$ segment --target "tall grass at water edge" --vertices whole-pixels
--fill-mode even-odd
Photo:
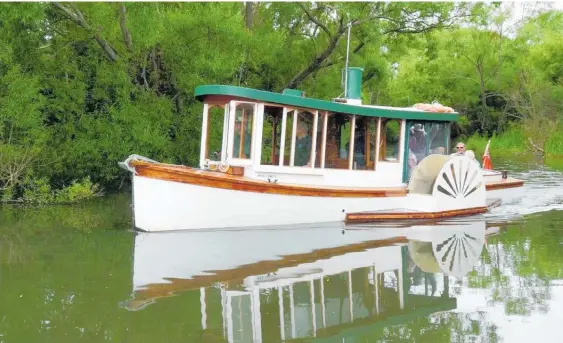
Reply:
[[[513,126],[499,134],[495,134],[489,138],[476,134],[467,139],[466,146],[468,150],[473,150],[478,160],[482,155],[489,139],[491,140],[490,150],[491,156],[508,157],[518,157],[527,159],[533,156],[533,152],[531,148],[525,131],[525,127],[521,126]],[[543,148],[545,152],[543,159],[544,164],[555,169],[563,170],[563,122],[557,124],[557,129],[552,132],[547,139]]]
[[[491,140],[490,151],[491,155],[500,156],[521,155],[525,155],[530,153],[528,146],[526,142],[526,138],[521,127],[512,127],[500,134],[495,134],[489,138],[476,134],[468,138],[466,145],[466,149],[474,151],[476,156],[482,156],[489,139]]]
[[[521,126],[513,126],[499,134],[495,134],[489,138],[476,134],[468,138],[466,145],[467,149],[475,151],[476,155],[482,155],[489,139],[491,140],[490,152],[498,156],[525,155],[530,155],[533,153],[528,140],[528,137],[525,133],[525,128]],[[543,148],[545,151],[545,157],[563,157],[563,123],[557,129],[553,131],[547,139]]]

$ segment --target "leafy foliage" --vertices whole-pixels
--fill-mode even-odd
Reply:
[[[562,122],[560,99],[563,95],[561,45],[562,13],[550,11],[532,17],[512,36],[503,28],[509,18],[497,3],[376,2],[368,3],[53,3],[5,3],[0,5],[0,91],[0,189],[3,200],[24,199],[40,183],[49,189],[53,200],[57,191],[78,180],[86,179],[106,190],[120,189],[125,174],[118,171],[117,163],[133,152],[170,163],[197,165],[202,105],[193,96],[194,87],[203,84],[230,84],[278,92],[287,87],[304,89],[307,96],[330,99],[342,94],[341,71],[345,63],[347,26],[351,26],[350,65],[364,67],[362,99],[364,103],[403,106],[436,100],[465,113],[455,133],[465,137],[475,133],[487,136],[501,132],[513,121],[535,129],[524,132],[526,138],[547,149],[561,149],[553,123]]]

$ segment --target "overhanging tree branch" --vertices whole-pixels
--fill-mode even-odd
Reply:
[[[297,3],[300,8],[302,9],[309,19],[310,21],[314,23],[324,31],[330,36],[332,35],[328,28],[313,16],[311,12],[301,3]]]
[[[79,26],[83,28],[90,33],[93,34],[94,38],[105,53],[108,58],[114,63],[118,58],[116,50],[97,32],[87,23],[83,15],[79,9],[75,6],[71,4],[69,7],[64,6],[60,3],[56,2],[53,2],[53,5],[66,14],[69,19]]]
[[[434,14],[417,17],[417,11],[409,12],[403,10],[398,18],[394,18],[392,10],[378,3],[372,7],[371,13],[363,18],[358,18],[350,20],[346,26],[344,23],[344,16],[340,15],[336,18],[331,13],[327,16],[329,21],[338,26],[336,30],[331,32],[328,25],[322,22],[303,3],[297,3],[307,18],[318,27],[320,27],[328,36],[328,44],[325,49],[314,57],[310,64],[289,81],[285,88],[294,88],[311,74],[321,69],[334,64],[335,59],[330,63],[324,63],[335,50],[341,38],[344,34],[348,26],[356,27],[371,21],[379,20],[387,22],[391,27],[379,33],[384,35],[393,33],[406,34],[429,32],[431,30],[450,26],[455,18],[467,17],[469,15],[456,15],[446,18],[436,17]],[[357,53],[369,42],[361,41],[359,45],[352,52]]]

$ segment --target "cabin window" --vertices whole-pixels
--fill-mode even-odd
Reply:
[[[409,121],[407,127],[408,127],[406,139],[408,143],[405,151],[407,158],[407,174],[403,179],[408,180],[415,166],[427,156],[433,154],[448,154],[449,134],[449,124],[447,123],[426,122],[416,121]]]
[[[306,111],[296,112],[294,119],[295,121],[293,124],[293,134],[294,140],[291,148],[293,160],[293,166],[306,166],[310,167],[312,163],[313,131],[314,119],[314,115],[311,113]]]
[[[284,145],[284,156],[283,165],[288,166],[299,166],[312,167],[313,133],[314,119],[315,115],[306,111],[291,110],[287,112]]]
[[[351,128],[352,116],[339,113],[331,113],[327,115],[327,126],[325,152],[325,168],[338,169],[349,169],[349,160],[351,133]]]
[[[414,157],[417,165],[424,157],[428,156],[428,134],[424,125],[424,123],[416,122],[409,122],[408,139],[408,146],[410,159]]]
[[[205,158],[214,161],[221,161],[222,155],[223,134],[225,117],[225,109],[220,106],[213,106],[208,109],[207,128],[207,134],[206,147]]]
[[[391,119],[382,119],[381,123],[380,142],[380,147],[379,160],[382,161],[398,162],[399,160],[400,139],[401,131],[401,124],[399,120]]]
[[[264,114],[262,138],[262,144],[261,165],[277,165],[279,164],[282,127],[283,112],[283,108],[280,107],[264,106]]]
[[[447,123],[413,122],[409,122],[408,139],[408,145],[409,153],[413,153],[417,159],[417,163],[430,154],[448,154],[449,127]]]
[[[429,144],[430,154],[449,154],[449,140],[450,132],[449,123],[429,123],[428,126],[430,126],[429,131]]]
[[[290,155],[292,143],[293,124],[294,118],[296,111],[287,111],[286,118],[285,132],[285,136],[283,137],[284,141],[284,145],[283,154],[284,154],[283,163],[284,166],[290,166],[290,159],[291,161]]]
[[[323,151],[324,153],[324,144],[323,144],[326,140],[326,131],[323,129],[327,126],[326,123],[328,116],[325,112],[318,114],[317,132],[316,137],[316,142],[315,165],[316,168],[323,168],[324,166]]]
[[[353,169],[364,170],[374,169],[375,154],[376,130],[377,119],[368,117],[356,116],[355,122],[354,143],[354,152]]]
[[[251,159],[252,143],[252,134],[254,111],[254,105],[250,104],[237,104],[235,114],[234,138],[233,147],[233,158],[248,159]]]

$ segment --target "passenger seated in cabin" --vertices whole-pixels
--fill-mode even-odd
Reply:
[[[299,121],[297,127],[296,135],[295,148],[294,166],[311,166],[311,154],[312,144],[307,123],[303,121]]]
[[[412,173],[414,169],[418,164],[418,161],[415,155],[411,149],[409,147],[408,154],[408,178],[410,179]]]
[[[357,130],[355,135],[354,144],[354,169],[365,169],[365,136],[363,130]],[[345,144],[345,149],[341,149],[341,157],[347,159],[348,157],[348,152],[350,149],[350,142]],[[372,144],[373,149],[375,144]]]
[[[356,132],[354,146],[354,161],[355,169],[365,169],[365,142],[366,144],[365,135],[365,130],[358,130],[358,124],[356,124]]]
[[[443,147],[438,147],[436,148],[432,150],[431,149],[431,154],[439,154],[444,155],[446,151],[447,150]]]
[[[409,145],[411,148],[417,159],[417,161],[421,161],[427,155],[426,150],[426,133],[424,129],[422,124],[416,124],[410,128],[410,133],[411,139],[410,137]]]

